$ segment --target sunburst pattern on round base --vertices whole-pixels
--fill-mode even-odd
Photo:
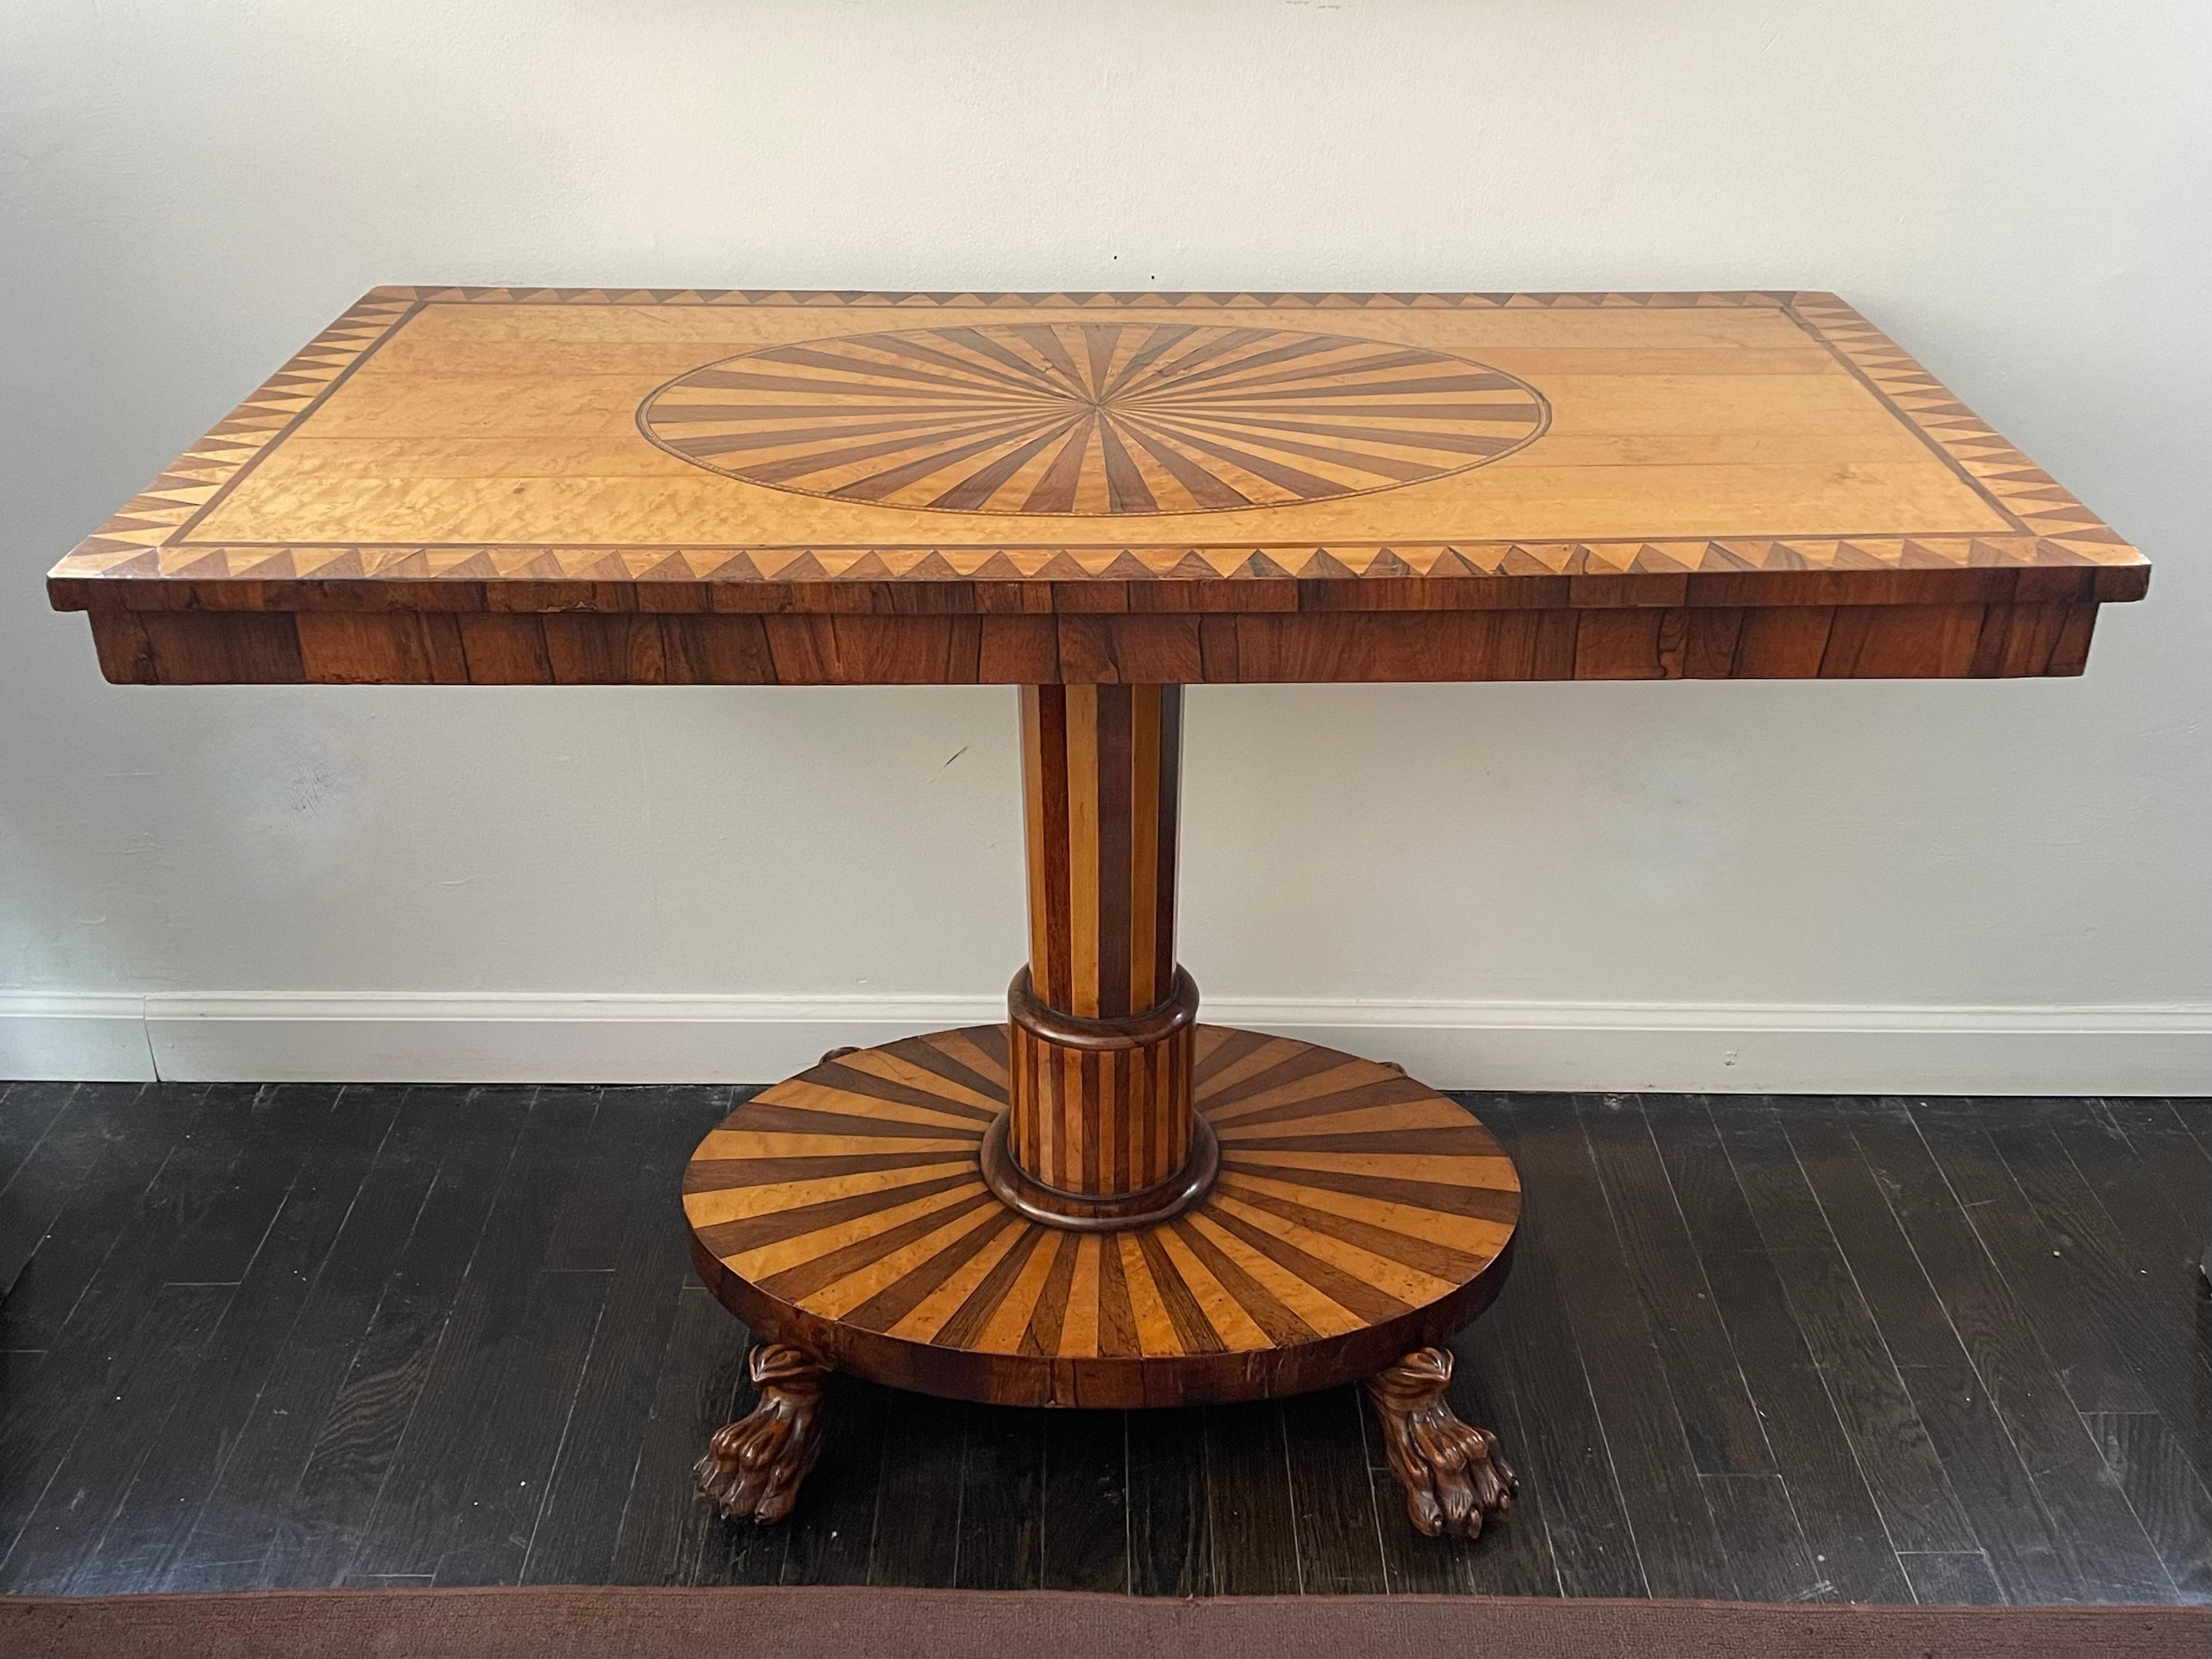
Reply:
[[[1439,350],[1342,335],[1162,321],[996,323],[867,333],[770,347],[688,372],[657,390],[639,410],[639,429],[659,447],[705,468],[778,489],[890,507],[1006,514],[1130,515],[1222,511],[1314,501],[1409,484],[1480,466],[1532,442],[1549,419],[1541,395],[1510,374]]]
[[[1218,1139],[1219,1175],[1199,1202],[1165,1222],[1104,1233],[1046,1227],[1005,1206],[978,1167],[982,1137],[1006,1102],[1006,1027],[945,1031],[841,1054],[754,1097],[704,1138],[687,1168],[684,1199],[695,1262],[706,1285],[764,1341],[792,1345],[823,1364],[890,1385],[997,1403],[1123,1407],[1290,1395],[1372,1376],[1479,1315],[1503,1283],[1519,1212],[1518,1176],[1501,1146],[1466,1109],[1391,1067],[1297,1041],[1210,1025],[1197,1028],[1194,1103]]]

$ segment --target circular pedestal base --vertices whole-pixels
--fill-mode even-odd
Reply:
[[[799,1346],[830,1365],[891,1386],[995,1403],[1113,1407],[1246,1400],[1298,1393],[1368,1376],[1475,1317],[1502,1286],[1519,1209],[1518,1177],[1497,1141],[1466,1109],[1390,1067],[1293,1040],[1208,1026],[1198,1030],[1195,1101],[1218,1141],[1218,1176],[1191,1207],[1164,1223],[1102,1233],[1043,1225],[1010,1208],[981,1178],[982,1139],[1006,1105],[1006,1031],[987,1025],[845,1054],[761,1092],[705,1137],[686,1171],[684,1200],[696,1266],[720,1301],[765,1340]]]

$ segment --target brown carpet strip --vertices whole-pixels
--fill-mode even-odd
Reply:
[[[1044,1592],[995,1593],[854,1588],[721,1589],[550,1588],[519,1589],[356,1590],[81,1598],[0,1598],[0,1653],[50,1659],[95,1659],[158,1652],[165,1659],[248,1659],[306,1654],[329,1659],[994,1659],[1048,1654],[1057,1659],[1331,1659],[1376,1654],[1392,1659],[1459,1659],[1479,1653],[1528,1659],[2201,1659],[2212,1651],[2212,1609],[2106,1606],[1970,1608],[1408,1596],[1161,1600]]]

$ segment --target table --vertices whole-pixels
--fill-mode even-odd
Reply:
[[[1362,1382],[1419,1528],[1471,1534],[1509,1507],[1516,1485],[1493,1436],[1451,1413],[1448,1336],[1488,1305],[1508,1273],[1521,1196],[1513,1164],[1472,1114],[1390,1064],[1198,1022],[1199,993],[1175,949],[1183,687],[1218,683],[2060,676],[2082,672],[2099,605],[2143,596],[2148,562],[1842,301],[1820,293],[1499,295],[1005,294],[382,288],[369,293],[53,570],[52,603],[88,613],[103,673],[118,684],[1001,684],[1018,686],[1030,936],[1006,1023],[836,1053],[750,1100],[703,1140],[683,1199],[700,1276],[754,1332],[758,1407],[713,1437],[698,1482],[729,1516],[787,1515],[824,1436],[823,1382],[838,1369],[901,1387],[994,1402],[1113,1407],[1253,1399]]]

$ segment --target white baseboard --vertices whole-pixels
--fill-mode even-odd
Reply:
[[[922,1031],[1003,1018],[1003,1003],[981,998],[819,999],[740,996],[684,997],[501,994],[445,995],[149,996],[146,1014],[149,1042],[162,1077],[183,1079],[642,1083],[773,1081],[812,1065],[828,1048],[874,1044]]]
[[[46,994],[0,992],[0,1080],[153,1081],[156,1075],[144,1017],[144,997],[133,994],[77,993]]]
[[[2212,1006],[1990,1007],[1396,1002],[1207,998],[1204,1016],[1398,1061],[1422,1079],[1444,1088],[1790,1093],[2199,1094],[2212,1087]],[[999,999],[337,994],[0,995],[0,1078],[273,1081],[767,1082],[805,1067],[827,1048],[1003,1018]]]

